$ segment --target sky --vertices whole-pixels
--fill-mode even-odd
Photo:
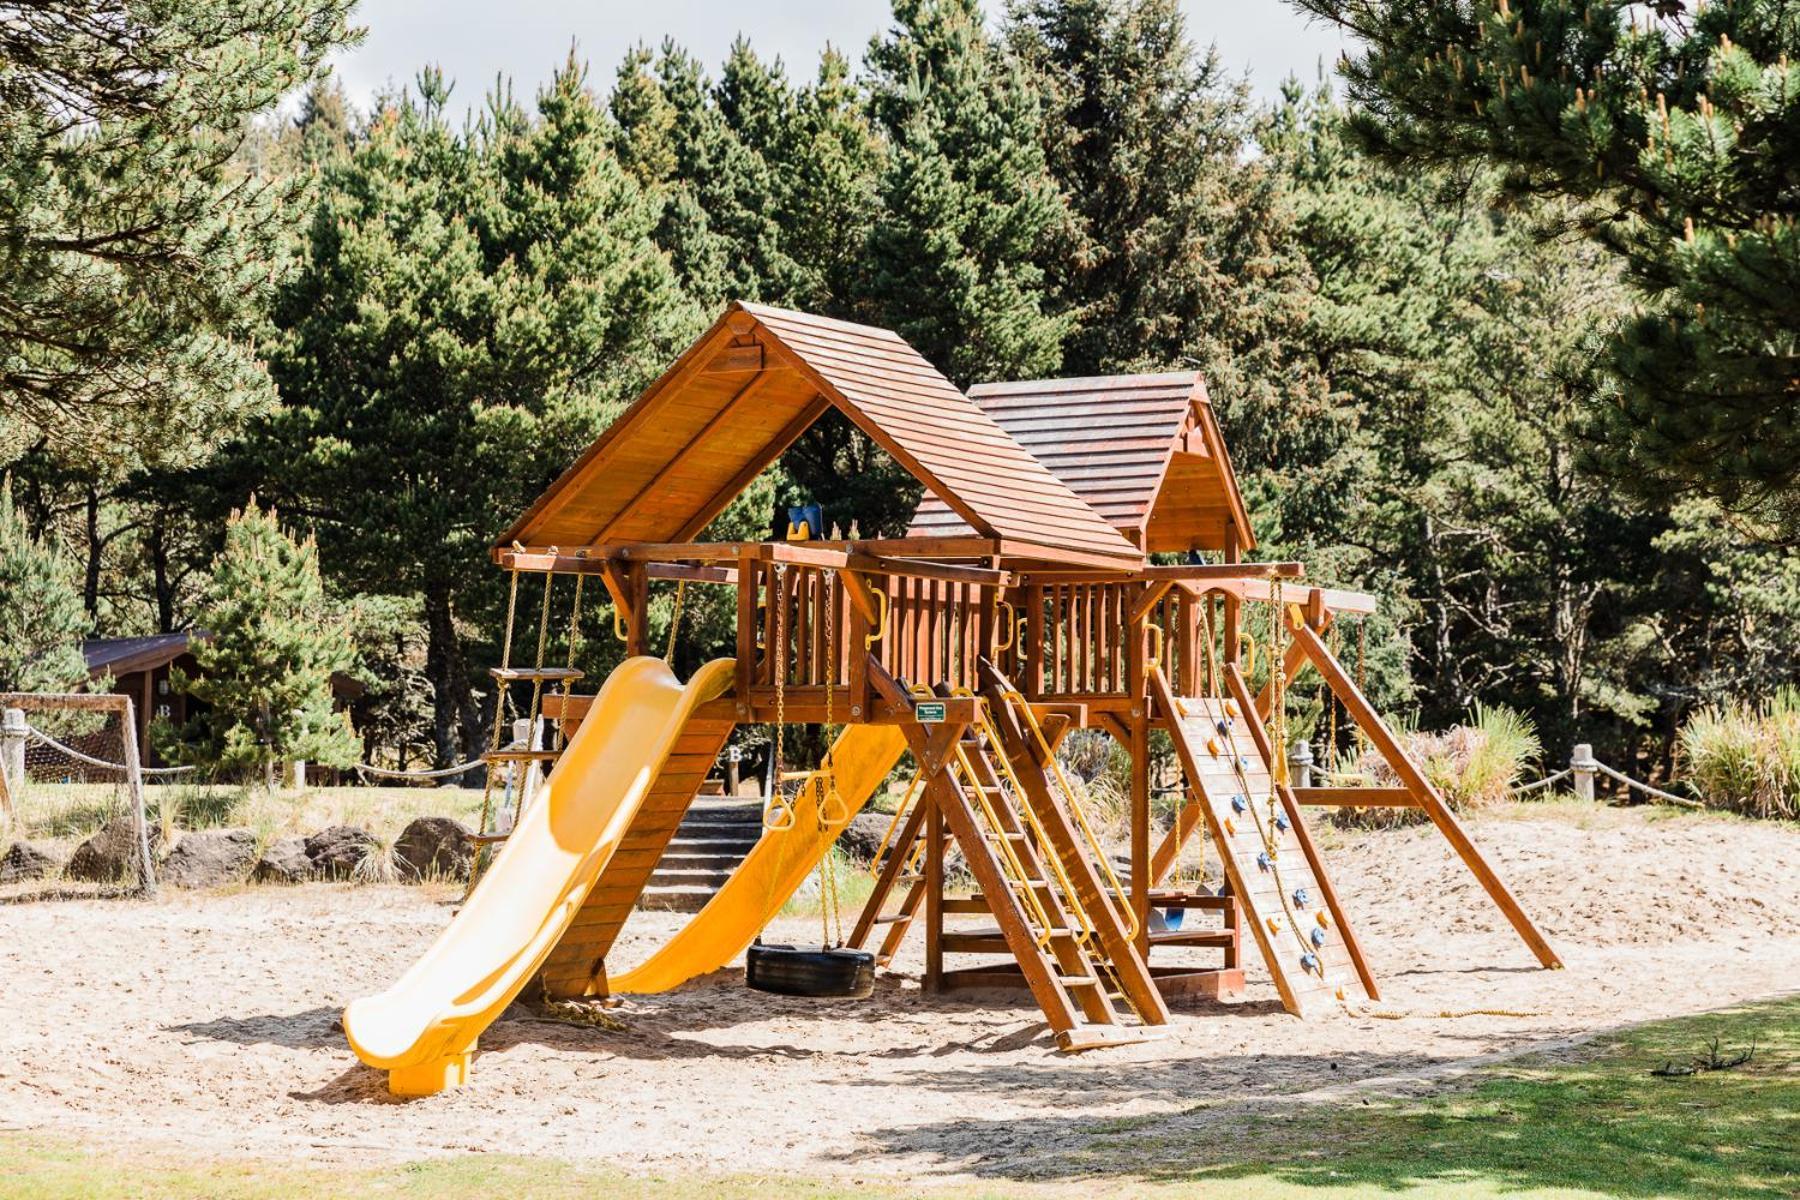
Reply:
[[[374,95],[388,85],[410,83],[421,66],[436,63],[456,82],[452,108],[477,104],[497,76],[510,76],[518,93],[529,96],[565,57],[572,40],[590,65],[593,83],[604,88],[626,49],[641,41],[655,44],[670,35],[714,69],[721,63],[734,37],[743,31],[763,56],[780,56],[792,77],[809,75],[820,50],[829,42],[857,60],[871,37],[888,26],[888,0],[581,0],[362,0],[354,19],[368,30],[363,45],[338,57],[335,66],[355,102],[365,110]],[[1264,99],[1274,99],[1282,79],[1291,73],[1312,81],[1322,60],[1328,69],[1345,44],[1335,30],[1307,22],[1282,0],[1182,0],[1195,41],[1216,44],[1228,68],[1249,74],[1255,92]]]

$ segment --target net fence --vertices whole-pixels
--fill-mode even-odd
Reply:
[[[153,830],[148,823],[131,707],[116,697],[100,705],[94,697],[65,698],[11,694],[0,698],[0,859],[0,898],[33,898],[49,893],[96,894],[146,891],[154,888]]]

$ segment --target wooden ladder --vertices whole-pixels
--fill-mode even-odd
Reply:
[[[908,869],[931,814],[935,811],[960,850],[998,930],[992,933],[944,934],[943,949],[983,953],[1010,953],[1063,1050],[1071,1051],[1144,1040],[1158,1035],[1146,1026],[1168,1020],[1160,999],[1137,1010],[1142,1024],[1123,1023],[1141,996],[1138,987],[1123,988],[1090,909],[1082,903],[1083,888],[1074,882],[1027,803],[1003,748],[979,723],[974,725],[908,726],[908,739],[924,777],[924,791],[892,847],[876,889],[852,937],[854,945],[885,918],[889,928],[883,947],[890,957],[914,917],[931,881]],[[902,882],[909,887],[898,911],[883,913],[885,898]],[[905,697],[897,682],[883,672],[872,680],[882,691]]]

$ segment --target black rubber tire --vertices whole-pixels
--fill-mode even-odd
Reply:
[[[794,947],[757,944],[750,947],[746,954],[746,983],[753,989],[776,994],[811,997],[848,998],[866,998],[874,992],[875,956],[869,952],[845,949],[800,950]]]

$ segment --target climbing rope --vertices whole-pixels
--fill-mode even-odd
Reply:
[[[512,647],[515,631],[520,574],[516,565],[509,573],[509,590],[500,664],[503,671],[510,667]],[[501,748],[502,728],[505,722],[510,690],[504,678],[497,680],[494,712],[489,747],[490,752],[498,752]],[[494,764],[490,759],[486,774],[478,833],[484,837],[491,835],[492,796],[495,777]],[[484,842],[479,848],[471,870],[469,887],[471,891],[487,863],[489,848]]]

